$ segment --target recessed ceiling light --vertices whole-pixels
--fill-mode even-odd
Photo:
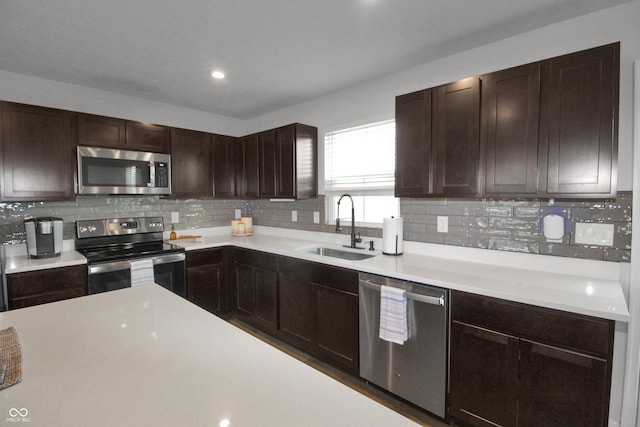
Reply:
[[[211,72],[211,76],[216,79],[222,79],[226,76],[225,75],[222,71],[215,70]]]

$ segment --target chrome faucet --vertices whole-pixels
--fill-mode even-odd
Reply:
[[[351,209],[351,237],[349,246],[345,245],[343,246],[352,248],[365,249],[356,245],[358,243],[362,242],[362,239],[358,236],[356,238],[355,223],[355,214],[354,203],[352,197],[348,194],[342,194],[337,203],[336,232],[342,231],[340,224],[340,217],[339,213],[340,205],[341,200],[345,197],[348,197],[351,201],[352,208]]]

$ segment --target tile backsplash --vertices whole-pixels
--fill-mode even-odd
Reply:
[[[630,262],[632,192],[619,192],[616,200],[590,201],[499,200],[401,199],[400,211],[404,221],[404,239],[411,241],[588,259],[622,262]],[[178,212],[180,217],[179,229],[194,229],[229,225],[237,208],[244,214],[253,216],[254,224],[259,225],[328,232],[334,232],[334,227],[325,224],[324,197],[293,202],[261,200],[221,200],[199,199],[180,200],[166,199],[154,196],[78,196],[75,202],[42,202],[0,203],[0,243],[9,244],[25,242],[23,219],[30,216],[55,216],[64,219],[64,239],[74,239],[74,220],[137,216],[163,216],[167,230],[171,222],[171,212]],[[581,245],[574,242],[575,222],[614,224],[613,246]],[[565,234],[561,242],[547,242],[543,235],[541,223],[544,216],[553,213],[565,217]],[[437,232],[437,216],[446,216],[448,220],[448,233]],[[357,228],[364,236],[381,237],[381,230],[373,228]],[[320,212],[320,224],[313,223],[313,212]],[[297,221],[292,221],[291,210],[297,212]],[[349,234],[349,227],[343,227],[343,234]]]

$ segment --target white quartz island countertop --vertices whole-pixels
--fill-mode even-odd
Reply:
[[[203,234],[200,238],[171,241],[184,247],[187,251],[228,245],[279,254],[385,276],[529,304],[624,322],[628,321],[629,313],[621,282],[620,263],[598,261],[552,256],[409,242],[404,242],[404,255],[394,256],[380,254],[381,240],[375,239],[376,251],[344,249],[341,245],[349,243],[349,234],[322,233],[266,227],[255,227],[254,236],[234,237],[227,226],[215,229],[197,230],[177,234]],[[368,259],[353,261],[307,253],[304,249],[319,246],[376,255]],[[363,238],[366,247],[368,238]]]
[[[0,314],[0,330],[14,325],[18,334],[23,356],[23,381],[0,391],[0,420],[2,425],[59,426],[154,426],[218,426],[227,419],[229,427],[252,426],[412,426],[417,424],[177,296],[157,285],[143,285],[136,287],[17,310]]]

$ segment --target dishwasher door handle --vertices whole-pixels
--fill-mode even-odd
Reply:
[[[434,296],[419,294],[414,292],[404,291],[407,299],[434,305],[445,306],[445,299],[444,295],[440,296]],[[360,280],[359,283],[364,286],[377,291],[380,291],[382,285],[367,281]]]

